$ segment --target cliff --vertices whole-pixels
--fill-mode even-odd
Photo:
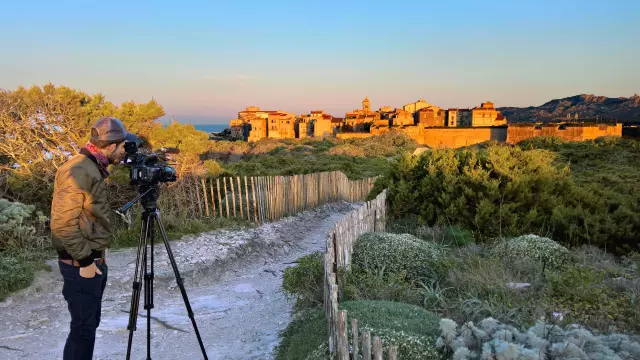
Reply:
[[[566,120],[568,114],[573,119],[577,112],[579,119],[594,119],[598,117],[604,120],[619,120],[625,123],[640,123],[640,96],[637,94],[631,97],[612,98],[587,94],[583,94],[565,98],[552,100],[540,106],[523,108],[513,107],[506,107],[498,108],[507,118],[510,123],[540,121],[544,122],[551,121]]]

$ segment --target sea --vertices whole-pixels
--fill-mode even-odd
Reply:
[[[201,131],[209,133],[215,132],[216,133],[220,132],[227,128],[229,128],[228,124],[194,124],[195,129]]]

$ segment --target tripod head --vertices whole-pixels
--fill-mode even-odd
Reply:
[[[119,209],[114,212],[121,217],[127,224],[131,224],[129,220],[126,216],[127,211],[136,203],[140,200],[145,211],[153,212],[157,210],[157,202],[159,195],[158,184],[153,185],[143,185],[139,186],[139,195],[132,200],[127,203]]]

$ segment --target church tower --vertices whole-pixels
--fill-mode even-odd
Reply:
[[[363,110],[365,113],[369,113],[370,111],[370,102],[368,98],[369,97],[365,97],[365,98],[362,102]]]

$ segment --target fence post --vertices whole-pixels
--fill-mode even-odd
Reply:
[[[210,187],[210,192],[212,204],[212,212],[214,219],[216,216],[216,212],[215,199],[214,192],[213,183],[212,179],[209,183]]]
[[[359,345],[358,326],[358,322],[355,318],[351,320],[352,335],[353,353],[353,359],[358,359],[359,351]]]
[[[382,348],[381,339],[377,336],[374,337],[373,348],[373,356],[374,360],[382,360]]]
[[[210,217],[209,207],[208,203],[206,187],[206,183],[204,178],[201,179],[203,190],[203,197],[205,205],[206,212],[206,216],[209,217]]]
[[[373,224],[373,232],[376,232],[377,218],[377,209],[374,209]]]
[[[200,217],[202,217],[203,213],[201,201],[200,197],[200,193],[198,187],[198,182],[196,178],[194,182],[196,192],[198,207]]]
[[[229,204],[228,199],[229,199],[227,187],[227,177],[223,178],[224,187],[225,197],[225,203],[227,218],[231,217],[230,216]]]
[[[229,179],[229,180],[231,188],[232,199],[233,213],[234,218],[238,217],[237,216],[236,203],[236,199],[234,187],[234,180],[231,176]]]
[[[218,204],[219,211],[220,217],[223,217],[223,209],[221,197],[220,184],[220,178],[217,178],[216,181],[217,186]]]
[[[247,220],[250,221],[251,221],[250,209],[249,194],[248,181],[247,176],[244,177],[245,185],[246,202],[246,206]]]
[[[338,325],[337,327],[338,333],[337,360],[349,360],[349,347],[347,333],[347,315],[346,311],[340,311],[338,314]]]
[[[394,345],[389,347],[389,360],[397,360],[397,346]]]
[[[239,202],[240,218],[243,219],[244,219],[244,215],[242,199],[242,191],[241,180],[239,176],[237,178],[238,198]]]
[[[368,331],[364,333],[363,332],[362,341],[362,349],[363,355],[362,359],[365,360],[371,360],[371,354],[372,356],[371,349],[371,335],[369,331]]]

